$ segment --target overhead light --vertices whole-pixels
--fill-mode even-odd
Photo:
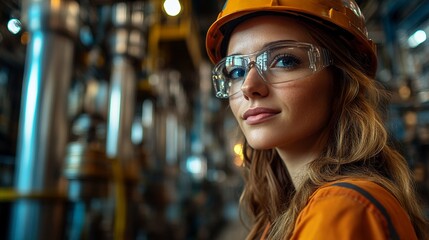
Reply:
[[[21,23],[18,19],[14,18],[10,19],[7,25],[8,29],[11,33],[16,34],[20,32],[22,27],[21,28]]]
[[[179,1],[180,0],[165,0],[163,6],[166,13],[170,16],[177,16],[181,11],[181,5]]]
[[[408,38],[408,45],[412,48],[414,48],[418,46],[422,43],[426,41],[427,37],[426,32],[422,30],[418,30],[412,35]]]

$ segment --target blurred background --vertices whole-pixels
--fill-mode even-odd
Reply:
[[[1,0],[0,5],[0,239],[113,239],[168,240],[243,239],[247,230],[241,225],[237,204],[242,189],[240,143],[241,138],[226,102],[214,98],[210,75],[212,65],[207,58],[204,46],[205,33],[224,4],[224,0],[148,0],[124,1],[102,0]],[[386,113],[386,122],[393,139],[413,170],[419,193],[427,207],[429,196],[429,42],[429,0],[389,0],[367,1],[357,1],[367,19],[370,37],[377,43],[379,58],[377,80],[393,92]]]

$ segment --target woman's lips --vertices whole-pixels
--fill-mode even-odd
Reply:
[[[258,124],[264,122],[274,116],[280,112],[280,111],[273,109],[268,108],[264,108],[258,107],[259,108],[255,108],[247,110],[243,115],[243,118],[247,124],[252,125]]]

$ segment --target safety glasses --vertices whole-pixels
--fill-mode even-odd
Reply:
[[[214,67],[212,74],[212,79],[215,89],[216,97],[221,98],[227,98],[241,91],[241,87],[249,71],[254,67],[266,84],[277,84],[300,79],[307,77],[333,64],[332,58],[327,50],[309,43],[305,43],[285,40],[276,42],[269,44],[261,50],[247,55],[231,55],[224,58]]]

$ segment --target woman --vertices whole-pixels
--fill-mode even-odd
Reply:
[[[377,109],[387,97],[374,80],[377,63],[374,44],[368,39],[364,19],[355,2],[342,0],[304,0],[300,1],[282,0],[229,0],[207,33],[206,45],[208,54],[215,66],[212,75],[217,97],[229,99],[231,109],[245,137],[244,148],[246,185],[240,202],[255,220],[246,239],[429,239],[428,226],[414,192],[412,180],[406,160],[389,145],[387,133]]]

